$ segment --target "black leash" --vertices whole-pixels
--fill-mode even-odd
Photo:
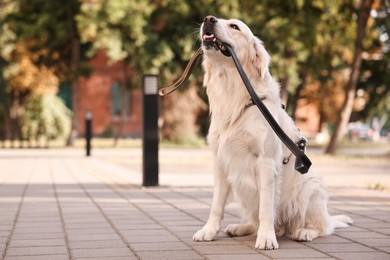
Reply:
[[[226,44],[225,46],[228,50],[233,59],[239,73],[251,97],[253,102],[259,109],[273,130],[284,144],[289,148],[292,153],[296,156],[295,169],[302,174],[307,173],[312,163],[308,157],[304,154],[305,140],[301,139],[298,143],[298,147],[289,137],[278,124],[262,101],[259,98],[253,88],[234,51],[230,46]]]
[[[262,101],[259,98],[253,88],[237,57],[234,51],[229,45],[225,44],[225,46],[232,57],[234,62],[243,81],[251,97],[253,102],[259,109],[273,130],[284,144],[289,148],[292,153],[296,156],[295,169],[302,174],[307,173],[312,163],[309,158],[305,154],[304,152],[306,141],[303,137],[296,145],[282,129],[273,117]],[[159,96],[165,96],[171,93],[177,89],[185,80],[187,80],[194,65],[198,59],[203,53],[202,49],[200,47],[191,59],[181,77],[175,82],[167,87],[163,88],[159,91]]]

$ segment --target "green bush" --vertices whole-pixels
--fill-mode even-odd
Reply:
[[[53,94],[46,94],[44,95],[32,96],[27,103],[25,109],[25,113],[22,115],[21,120],[22,133],[23,139],[37,139],[41,137],[45,137],[48,140],[67,137],[71,127],[71,111],[66,106],[60,98]]]

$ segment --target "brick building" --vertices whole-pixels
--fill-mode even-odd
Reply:
[[[85,113],[90,110],[93,115],[93,133],[97,136],[114,136],[120,124],[121,90],[121,86],[124,80],[124,69],[122,61],[110,65],[108,58],[103,51],[98,51],[96,55],[91,61],[92,73],[88,78],[81,78],[79,88],[79,95],[78,132],[80,137],[85,135]],[[126,113],[122,136],[126,136],[137,137],[141,136],[142,126],[142,94],[140,88],[125,92]],[[319,130],[319,117],[317,109],[309,104],[304,105],[300,102],[296,113],[297,122],[297,126],[301,128],[303,134],[308,137],[314,138]],[[58,95],[63,98],[69,107],[71,107],[71,88],[69,84],[61,84]],[[134,72],[130,70],[126,72],[129,77],[133,76]]]
[[[79,135],[83,136],[85,132],[85,115],[87,111],[91,111],[93,116],[92,126],[94,135],[101,136],[110,136],[115,134],[120,124],[120,110],[122,98],[121,87],[124,81],[124,68],[122,62],[110,64],[107,57],[103,51],[98,51],[95,57],[91,60],[92,74],[87,78],[81,78],[79,86],[79,96],[78,131]],[[141,101],[141,90],[136,90],[126,91],[124,100],[126,105],[125,120],[123,127],[123,135],[128,136],[137,137],[141,135],[142,120]],[[69,107],[72,107],[71,100],[72,92],[69,84],[63,83],[60,87],[58,95],[63,98]],[[134,73],[130,69],[126,73],[130,78]]]

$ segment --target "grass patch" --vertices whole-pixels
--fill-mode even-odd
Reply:
[[[379,182],[374,182],[376,183],[367,183],[366,188],[367,186],[367,189],[371,190],[384,191],[390,189],[384,185],[383,184]]]

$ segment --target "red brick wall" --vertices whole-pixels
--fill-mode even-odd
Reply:
[[[78,127],[79,135],[84,135],[85,131],[85,114],[87,111],[91,111],[93,115],[92,127],[94,135],[102,135],[109,127],[115,132],[119,124],[119,118],[115,117],[111,115],[111,86],[116,82],[122,83],[124,78],[124,73],[123,64],[119,62],[110,65],[108,59],[103,50],[99,51],[96,56],[91,62],[91,66],[93,71],[89,78],[81,78],[79,88],[79,104]],[[123,134],[127,136],[140,136],[142,124],[141,123],[141,98],[140,90],[132,90],[130,94],[129,111],[129,117],[126,117]],[[129,69],[126,73],[130,77],[134,75],[133,71]]]
[[[307,104],[300,100],[299,102],[298,100],[298,105],[295,116],[296,116],[296,124],[301,130],[304,136],[311,138],[313,138],[318,134],[319,130],[319,123],[320,119],[317,107],[313,104]]]

